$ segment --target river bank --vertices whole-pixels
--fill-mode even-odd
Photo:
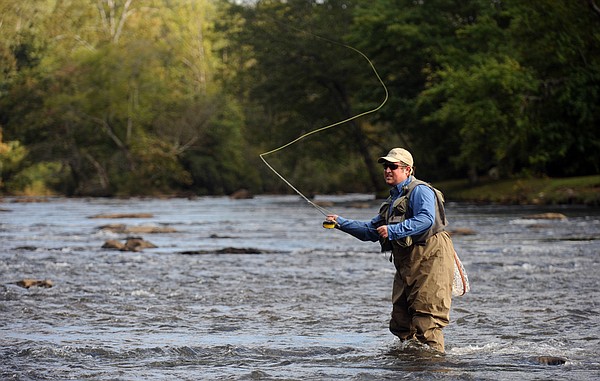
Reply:
[[[445,194],[446,201],[509,205],[577,205],[600,206],[600,175],[565,178],[522,178],[495,180],[482,180],[476,184],[472,184],[466,179],[440,181],[431,183]],[[15,202],[35,202],[46,201],[48,197],[60,197],[65,196],[49,192],[45,192],[41,194],[30,193],[13,195],[0,195],[0,203],[3,196],[11,198]],[[165,194],[152,197],[158,199],[173,198],[193,198],[197,196],[189,194]],[[244,189],[229,196],[233,198],[251,198],[255,195]],[[375,196],[381,198],[387,197],[387,192]],[[128,198],[130,196],[121,196],[114,199]],[[130,197],[137,197],[133,193]],[[244,195],[239,197],[241,191]]]
[[[442,190],[448,201],[505,204],[534,205],[557,205],[561,204],[578,205],[600,206],[600,175],[566,178],[525,178],[501,180],[486,180],[472,185],[467,179],[448,181],[436,182],[432,184]]]

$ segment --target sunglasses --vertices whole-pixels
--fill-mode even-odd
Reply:
[[[389,168],[391,170],[395,170],[399,168],[400,167],[405,167],[407,166],[400,165],[393,163],[386,162],[382,164],[384,165],[383,166],[384,170]]]

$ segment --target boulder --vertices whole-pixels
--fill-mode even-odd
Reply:
[[[104,249],[108,249],[123,250],[125,246],[126,245],[117,240],[107,240],[102,247]]]
[[[146,248],[157,248],[157,246],[147,241],[146,241],[139,237],[128,237],[126,240],[124,247],[121,251],[140,251]]]
[[[146,248],[156,248],[157,246],[147,241],[140,237],[128,237],[124,244],[120,241],[116,240],[107,240],[101,248],[107,249],[111,249],[123,251],[134,251],[136,252],[141,251]]]

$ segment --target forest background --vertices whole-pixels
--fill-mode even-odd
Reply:
[[[398,145],[409,149],[415,156],[417,176],[433,183],[465,178],[471,183],[536,180],[554,178],[593,179],[589,189],[597,195],[600,183],[600,9],[593,0],[273,0],[246,2],[219,0],[0,0],[0,194],[90,196],[171,195],[223,195],[245,188],[254,193],[290,193],[290,189],[261,162],[259,155],[316,129],[376,108],[386,99],[386,92],[366,59],[345,44],[361,51],[370,59],[390,94],[382,109],[314,135],[264,158],[304,194],[351,192],[381,192],[386,187],[375,159]]]

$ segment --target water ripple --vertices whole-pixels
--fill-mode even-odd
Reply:
[[[156,200],[56,199],[40,204],[11,203],[10,219],[0,221],[0,335],[1,379],[38,380],[72,379],[119,380],[275,379],[280,380],[330,379],[371,380],[509,380],[562,379],[595,380],[600,372],[600,315],[598,294],[600,266],[600,210],[562,210],[569,222],[536,222],[521,218],[534,212],[532,208],[450,205],[447,212],[454,226],[473,229],[477,234],[453,237],[456,247],[469,272],[472,293],[454,300],[450,325],[445,329],[447,353],[444,357],[398,343],[387,331],[394,268],[376,246],[320,227],[320,216],[295,197],[264,197],[247,200],[213,198]],[[100,248],[107,239],[125,239],[127,235],[98,229],[112,220],[87,217],[115,211],[124,213],[147,212],[153,218],[118,220],[128,226],[169,226],[176,232],[142,235],[160,247],[139,252],[110,251]],[[339,214],[352,218],[369,219],[374,210],[353,207],[346,198],[334,207]],[[53,288],[20,288],[15,282],[25,278],[52,279]],[[221,249],[232,248],[257,248],[266,254],[217,254]],[[543,364],[538,358],[564,357],[567,361],[558,365]],[[204,252],[200,255],[181,255],[185,251]]]

